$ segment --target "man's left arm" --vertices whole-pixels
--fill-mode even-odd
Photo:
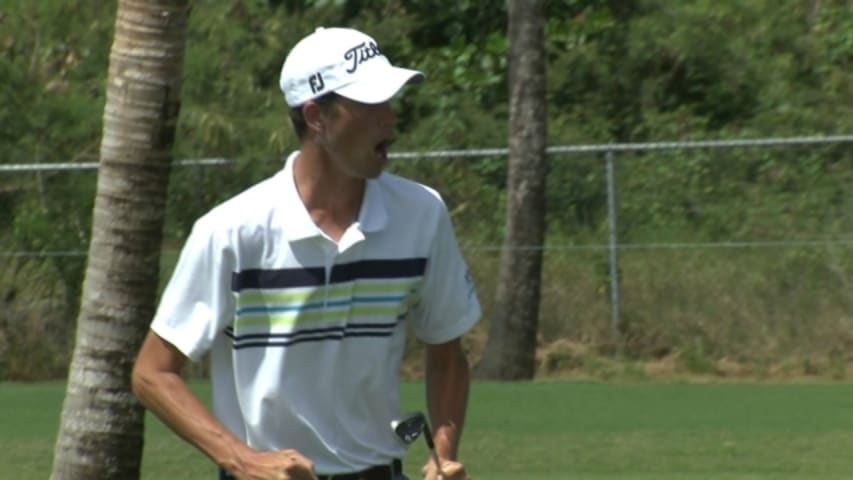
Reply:
[[[465,419],[470,385],[470,377],[469,364],[458,338],[442,344],[426,345],[426,401],[433,429],[435,449],[442,464],[447,464],[442,469],[445,475],[437,478],[434,471],[435,466],[431,460],[425,465],[424,478],[428,479],[439,478],[443,480],[461,480],[469,478],[458,460],[459,445]]]

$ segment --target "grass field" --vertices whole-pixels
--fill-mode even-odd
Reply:
[[[474,384],[462,455],[475,480],[546,480],[587,479],[684,480],[716,479],[724,480],[853,479],[853,384],[739,384],[538,382],[530,384]],[[53,445],[64,391],[63,384],[4,384],[0,388],[0,479],[41,480],[49,477]],[[143,469],[143,479],[215,479],[215,469],[203,456],[181,442],[153,417],[148,420]],[[421,385],[413,383],[404,385],[403,400],[406,409],[423,409]],[[413,479],[426,455],[424,442],[418,441],[406,459],[407,472]],[[209,392],[206,384],[193,385],[202,396]]]

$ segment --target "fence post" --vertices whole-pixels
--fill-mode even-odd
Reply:
[[[607,192],[608,210],[608,234],[609,266],[611,313],[610,330],[614,339],[618,339],[620,335],[621,322],[620,317],[620,287],[618,253],[617,223],[616,212],[616,196],[614,154],[613,150],[608,150],[605,155],[606,161]]]
[[[196,197],[197,209],[196,216],[204,215],[204,201],[203,190],[205,173],[204,173],[202,165],[198,163],[196,174],[196,188],[197,192]]]

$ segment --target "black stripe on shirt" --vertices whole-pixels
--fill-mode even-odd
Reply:
[[[321,286],[325,284],[325,269],[320,267],[312,268],[298,268],[269,270],[259,269],[251,269],[232,273],[232,291],[237,292],[247,289],[276,288],[287,288]]]
[[[388,323],[367,323],[312,329],[306,329],[288,333],[268,334],[259,333],[240,335],[235,335],[232,327],[225,328],[225,334],[232,339],[232,347],[236,350],[245,348],[268,347],[286,347],[300,343],[316,342],[328,340],[340,341],[347,337],[366,337],[383,338],[391,336],[398,322]]]
[[[365,260],[351,263],[335,265],[332,270],[330,283],[342,283],[358,279],[406,278],[419,276],[424,274],[427,262],[426,258],[410,258],[408,259],[397,259]]]
[[[247,289],[261,289],[311,287],[321,286],[325,284],[325,269],[321,267],[310,267],[308,268],[264,269],[250,269],[232,274],[232,291],[237,292]],[[359,279],[386,279],[415,277],[424,274],[427,262],[426,258],[408,258],[406,259],[380,259],[368,260],[336,265],[332,269],[330,283],[342,283]]]

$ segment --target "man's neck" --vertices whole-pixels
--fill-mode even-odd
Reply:
[[[361,208],[366,188],[366,180],[349,176],[339,170],[326,155],[310,148],[304,150],[294,159],[293,172],[295,185],[302,201],[315,224],[335,241],[339,240],[347,229],[357,218]]]

